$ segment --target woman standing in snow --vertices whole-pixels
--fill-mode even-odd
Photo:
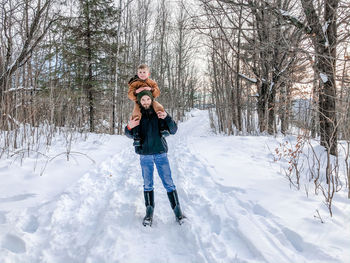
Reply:
[[[140,155],[140,161],[144,185],[144,194],[146,209],[146,215],[143,221],[143,226],[152,225],[154,206],[154,193],[153,178],[154,164],[156,165],[158,173],[165,188],[172,208],[175,214],[176,220],[181,224],[184,217],[180,207],[177,191],[172,179],[170,166],[167,156],[168,147],[165,139],[160,132],[160,127],[166,127],[170,134],[175,134],[177,130],[177,126],[171,116],[164,111],[159,111],[156,113],[153,108],[153,97],[151,91],[145,90],[137,94],[137,101],[140,105],[142,116],[141,120],[130,120],[128,124],[125,128],[125,133],[127,137],[134,139],[135,127],[139,126],[138,129],[140,132],[141,146],[135,146],[135,152]]]

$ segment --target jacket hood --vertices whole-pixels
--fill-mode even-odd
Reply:
[[[128,83],[129,85],[134,82],[140,80],[142,80],[136,75],[130,79]]]

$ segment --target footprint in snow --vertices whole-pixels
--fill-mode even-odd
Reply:
[[[0,203],[14,202],[19,201],[25,200],[29,198],[32,198],[36,196],[36,194],[30,193],[26,194],[24,194],[12,196],[13,197],[0,198]]]
[[[25,243],[22,239],[16,236],[11,234],[7,234],[3,239],[1,243],[2,248],[4,248],[12,252],[17,254],[24,253],[26,252],[26,248]]]
[[[4,211],[0,211],[0,224],[5,224],[6,222],[6,212]]]
[[[31,215],[30,217],[26,219],[22,226],[22,230],[25,232],[30,233],[35,233],[37,230],[39,226],[39,224],[38,220],[35,216]]]

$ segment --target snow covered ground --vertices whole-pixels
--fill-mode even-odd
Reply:
[[[176,223],[160,179],[155,174],[155,214],[152,228],[142,226],[141,222],[145,212],[142,189],[142,182],[138,156],[133,152],[132,141],[123,136],[90,135],[88,140],[75,143],[72,148],[73,152],[68,162],[63,154],[48,163],[42,176],[39,175],[45,165],[46,158],[26,158],[21,166],[15,159],[0,160],[0,258],[2,263],[45,262],[49,263],[86,262],[90,263],[115,262],[137,263],[158,262],[194,262],[258,262],[283,263],[350,262],[350,205],[345,192],[338,193],[334,205],[334,215],[331,219],[320,195],[306,197],[305,192],[291,189],[278,164],[273,161],[272,152],[278,142],[277,138],[241,136],[233,137],[214,135],[210,131],[207,111],[194,110],[187,121],[179,124],[179,132],[174,136],[168,137],[169,149],[169,158],[182,207],[188,219],[181,227]],[[47,154],[52,157],[65,151],[59,138],[53,142],[53,146]],[[314,217],[318,209],[325,223]],[[85,156],[79,153],[87,154],[95,163]]]

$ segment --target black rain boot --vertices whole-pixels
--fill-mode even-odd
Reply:
[[[134,128],[135,129],[134,134],[134,139],[133,146],[137,147],[140,146],[141,146],[141,142],[140,133],[139,125]]]
[[[176,220],[180,225],[184,222],[182,221],[185,217],[182,212],[181,209],[178,197],[177,191],[175,190],[171,192],[167,192],[168,198],[170,202],[171,206],[172,210],[173,209],[176,219]]]
[[[143,225],[145,226],[149,225],[150,226],[152,225],[154,208],[154,192],[153,190],[151,191],[144,191],[144,195],[146,210],[146,214],[143,220]]]

